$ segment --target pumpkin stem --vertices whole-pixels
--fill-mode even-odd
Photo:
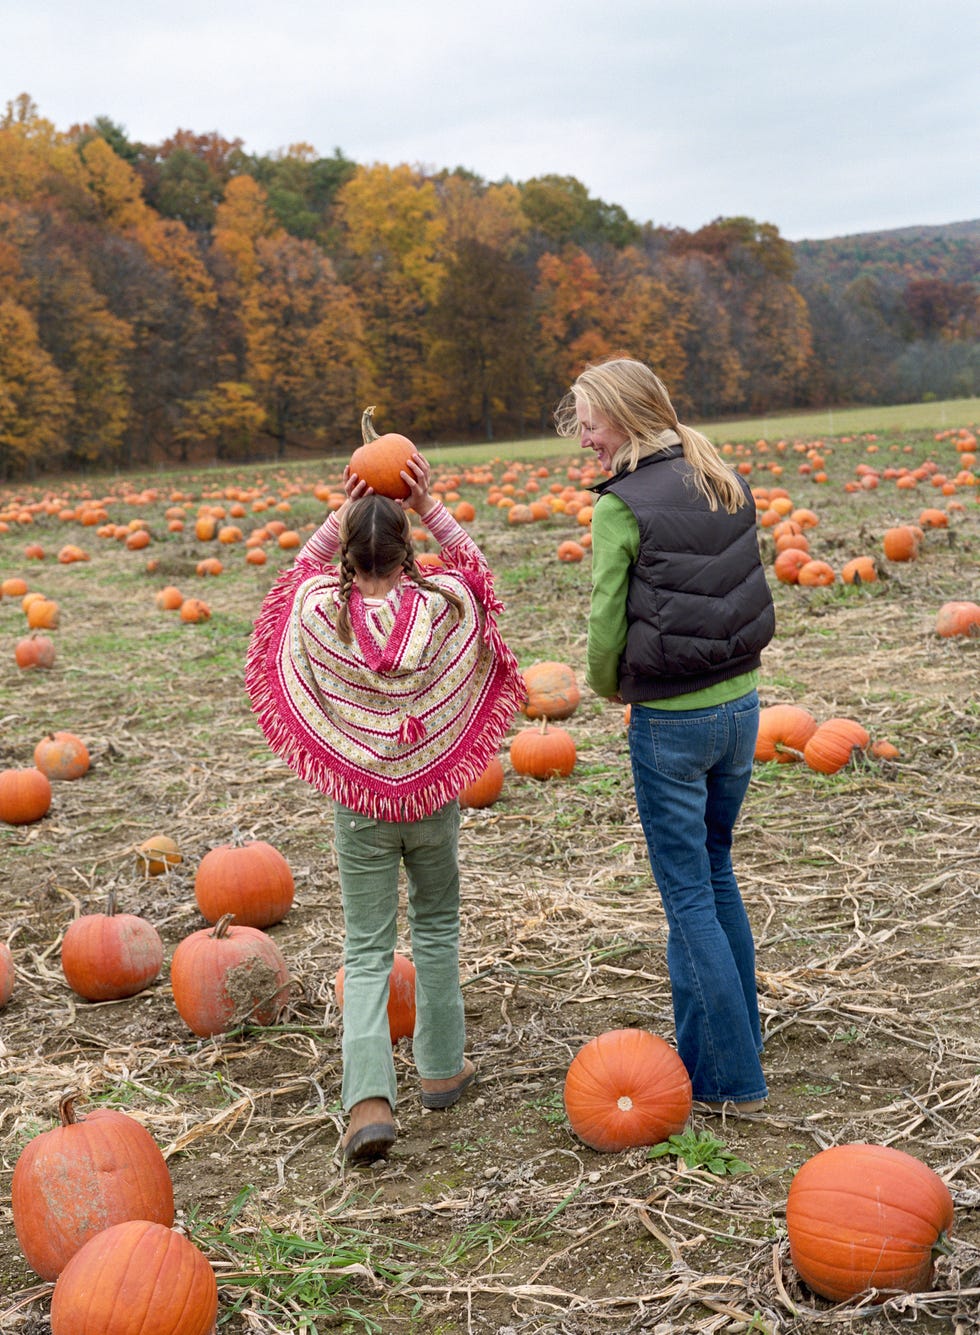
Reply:
[[[379,438],[371,419],[376,407],[373,405],[364,409],[361,422],[363,444],[367,444]]]
[[[116,895],[114,890],[110,889],[107,894],[105,909],[105,915],[111,917],[115,915],[117,906],[116,901]]]
[[[219,918],[211,932],[211,936],[219,939],[225,937],[229,926],[234,921],[235,913],[226,913]]]
[[[74,1125],[78,1120],[76,1115],[74,1106],[78,1096],[78,1092],[72,1092],[63,1096],[59,1103],[59,1116],[62,1126]]]
[[[541,735],[545,735],[548,730],[548,719],[547,715],[542,715],[540,722],[539,729]]]
[[[939,1255],[952,1255],[954,1250],[953,1244],[947,1234],[943,1231],[939,1235],[931,1250],[934,1258]]]

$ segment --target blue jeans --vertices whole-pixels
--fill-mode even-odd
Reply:
[[[346,1111],[365,1098],[385,1098],[395,1108],[396,1078],[387,1012],[388,985],[397,938],[400,865],[404,862],[408,887],[408,917],[416,975],[416,1023],[412,1050],[419,1075],[427,1080],[455,1077],[463,1069],[465,1033],[464,1010],[459,975],[459,881],[458,858],[459,805],[455,799],[428,817],[410,823],[377,820],[336,804],[334,826],[345,925],[342,1100]]]
[[[667,960],[673,1001],[677,1049],[691,1077],[694,1098],[705,1101],[751,1101],[768,1095],[760,1061],[762,1042],[756,989],[754,941],[731,861],[732,832],[750,781],[760,711],[755,690],[737,700],[704,709],[669,712],[635,705],[630,712],[629,745],[639,815],[668,924]]]

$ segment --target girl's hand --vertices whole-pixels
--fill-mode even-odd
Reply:
[[[407,460],[406,468],[401,471],[400,476],[409,488],[409,494],[407,498],[397,501],[403,508],[411,508],[422,518],[436,506],[437,502],[429,493],[430,466],[427,460],[417,452]]]
[[[343,477],[344,488],[348,501],[356,500],[373,493],[373,488],[364,480],[358,477],[356,473],[352,472],[348,463],[344,470]]]

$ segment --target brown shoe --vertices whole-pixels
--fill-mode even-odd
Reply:
[[[423,1107],[430,1109],[444,1109],[454,1105],[466,1089],[478,1079],[479,1075],[477,1068],[469,1059],[465,1059],[463,1069],[458,1076],[445,1080],[423,1080],[420,1096]]]
[[[698,1107],[714,1112],[723,1113],[729,1115],[737,1115],[758,1112],[764,1109],[766,1105],[766,1098],[741,1102],[729,1101],[718,1102],[699,1100],[695,1101]]]
[[[396,1138],[396,1131],[390,1106],[386,1099],[374,1098],[360,1101],[351,1110],[348,1132],[340,1148],[345,1164],[366,1163],[386,1157]]]

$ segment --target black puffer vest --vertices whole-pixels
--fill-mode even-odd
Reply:
[[[641,459],[633,472],[622,471],[593,488],[599,494],[612,491],[631,509],[639,525],[640,545],[637,560],[630,573],[627,601],[628,636],[620,667],[620,692],[625,702],[652,701],[702,689],[758,667],[762,649],[772,640],[775,626],[773,602],[760,557],[756,529],[756,509],[747,485],[738,478],[748,500],[734,515],[721,508],[713,511],[694,485],[692,473],[679,444]]]

